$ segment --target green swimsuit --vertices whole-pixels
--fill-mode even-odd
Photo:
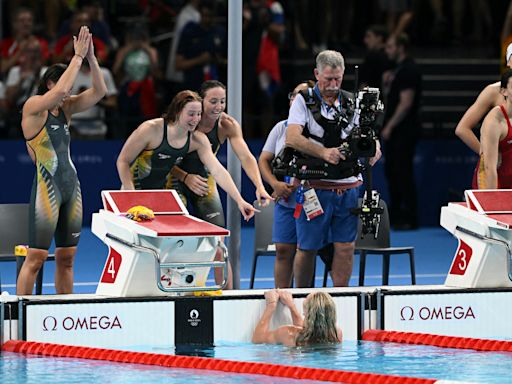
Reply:
[[[30,216],[29,225],[29,247],[39,249],[49,249],[54,234],[56,247],[67,247],[76,246],[79,240],[82,222],[82,200],[80,186],[75,167],[71,159],[69,150],[70,138],[68,123],[63,111],[59,108],[59,113],[56,117],[48,111],[48,116],[43,128],[32,138],[26,141],[35,154],[36,166],[36,172],[32,188],[29,212]]]
[[[154,189],[164,189],[167,183],[168,176],[173,166],[181,161],[188,154],[190,143],[190,132],[188,135],[185,145],[181,148],[175,148],[170,145],[167,139],[167,124],[164,120],[163,129],[163,138],[161,143],[157,148],[148,150],[143,150],[134,161],[131,165],[131,172],[133,177],[135,189],[141,190]]]

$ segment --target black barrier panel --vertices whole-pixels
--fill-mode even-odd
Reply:
[[[191,300],[175,300],[175,346],[186,345],[192,345],[213,346],[213,301],[210,299],[200,299],[196,298]]]

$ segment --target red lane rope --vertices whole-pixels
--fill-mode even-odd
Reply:
[[[363,333],[362,339],[368,341],[391,342],[411,344],[428,345],[447,348],[470,349],[480,351],[501,351],[512,352],[512,341],[495,340],[463,337],[447,336],[432,334],[377,330],[368,330]]]
[[[256,374],[287,378],[339,382],[351,384],[426,384],[435,383],[437,380],[430,379],[346,371],[262,363],[246,362],[189,356],[182,356],[114,350],[106,349],[24,341],[16,340],[11,340],[3,343],[2,350],[10,352],[58,357],[80,358],[149,365],[178,368],[188,368],[221,371],[248,374]]]

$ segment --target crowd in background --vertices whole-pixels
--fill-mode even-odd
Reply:
[[[83,139],[126,138],[142,121],[159,116],[175,94],[182,89],[197,89],[204,80],[217,79],[225,83],[227,79],[227,0],[40,0],[0,0],[2,14],[0,77],[0,138],[21,138],[20,122],[22,105],[36,90],[38,81],[47,66],[57,62],[68,62],[73,53],[72,37],[82,25],[88,25],[93,33],[94,43],[108,89],[106,97],[96,106],[74,117],[72,131],[75,137]],[[510,36],[509,1],[493,1],[492,5],[484,0],[373,0],[360,3],[353,0],[244,0],[243,19],[243,132],[247,138],[264,138],[274,123],[287,115],[287,94],[297,82],[312,79],[312,74],[289,70],[291,64],[306,60],[308,70],[313,62],[315,54],[326,48],[340,50],[348,60],[355,56],[363,57],[368,44],[364,37],[370,25],[380,24],[390,33],[407,32],[412,39],[414,55],[419,58],[422,47],[469,47],[486,47],[488,57],[500,57],[500,47]],[[86,60],[72,90],[76,94],[89,86],[88,66]]]

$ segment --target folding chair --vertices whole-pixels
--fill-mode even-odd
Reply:
[[[274,202],[272,201],[265,207],[259,207],[260,213],[257,213],[254,220],[255,224],[254,249],[250,281],[250,289],[254,288],[254,284],[257,261],[260,256],[276,256],[276,251],[275,246],[272,242],[272,232],[274,209]]]
[[[258,257],[263,256],[276,256],[276,248],[272,241],[272,233],[274,210],[275,203],[272,200],[268,206],[259,208],[261,212],[255,215],[255,227],[254,250],[250,281],[251,290],[254,286],[255,275]],[[315,287],[316,261],[313,272],[312,282],[310,286]],[[321,255],[322,251],[321,249],[318,254]],[[256,204],[255,200],[254,204]]]
[[[412,286],[416,284],[415,266],[414,257],[414,247],[410,246],[402,247],[391,247],[390,242],[390,226],[389,215],[387,205],[384,200],[380,199],[379,206],[384,209],[381,215],[378,234],[376,239],[371,235],[367,235],[361,239],[361,228],[362,230],[361,220],[358,221],[358,233],[355,246],[355,250],[360,256],[359,281],[359,286],[364,286],[366,260],[366,256],[372,254],[383,255],[382,274],[382,285],[389,285],[390,256],[394,254],[409,254],[409,260]],[[327,274],[331,269],[331,263],[326,263],[323,285],[325,288],[327,281]]]
[[[0,262],[16,261],[16,281],[24,261],[24,256],[18,256],[14,254],[14,249],[16,245],[24,245],[28,244],[28,234],[29,204],[0,204]],[[43,267],[41,267],[36,280],[36,294],[39,295],[42,293],[43,272]],[[55,255],[49,253],[47,260],[55,260]]]

